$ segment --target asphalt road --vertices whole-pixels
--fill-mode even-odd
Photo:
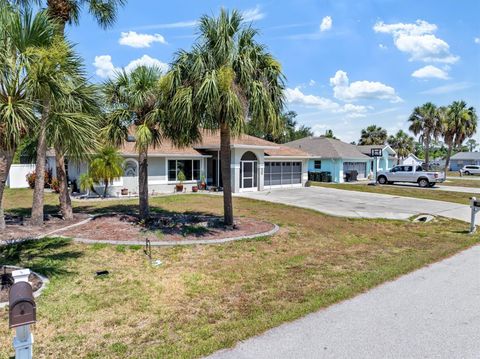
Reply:
[[[428,214],[439,215],[470,222],[470,208],[466,205],[430,200],[403,197],[381,194],[359,192],[320,187],[290,189],[242,193],[238,196],[268,201],[317,210],[331,215],[358,218],[408,219],[416,214]]]
[[[371,359],[390,358],[480,358],[480,246],[476,246],[451,258],[421,269],[375,288],[366,293],[327,308],[290,323],[285,324],[238,344],[235,348],[218,352],[208,358],[215,359],[263,359],[280,358],[284,359],[335,358],[367,358]]]

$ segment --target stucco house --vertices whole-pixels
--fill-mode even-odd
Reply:
[[[450,160],[450,170],[453,171],[457,171],[464,167],[466,165],[480,165],[480,152],[459,152],[452,156]]]
[[[358,175],[357,179],[366,179],[374,169],[376,162],[377,170],[387,169],[391,169],[396,153],[389,145],[373,146],[357,146],[335,139],[322,136],[317,137],[311,136],[284,144],[294,149],[306,152],[311,156],[308,162],[308,172],[330,172],[333,182],[340,183],[345,181],[349,172],[356,171]],[[377,159],[373,159],[371,149],[380,149],[382,156]]]
[[[231,175],[233,192],[258,191],[265,189],[303,186],[308,179],[307,164],[309,155],[303,151],[280,145],[248,135],[242,135],[232,139],[231,150]],[[219,157],[220,145],[220,134],[203,131],[202,141],[186,148],[177,148],[168,140],[162,141],[161,145],[148,150],[148,184],[150,193],[164,193],[173,192],[178,180],[178,175],[181,170],[186,176],[185,187],[189,190],[204,178],[209,186],[222,187],[222,181]],[[135,141],[133,138],[118,150],[125,159],[124,166],[124,175],[110,184],[109,195],[114,196],[121,196],[121,189],[127,189],[129,194],[134,195],[138,194],[138,155],[135,149]],[[71,181],[78,181],[81,174],[86,172],[88,168],[88,163],[68,163],[68,176]],[[103,186],[98,186],[100,192]]]
[[[418,158],[415,154],[410,153],[402,162],[402,164],[407,165],[417,166],[422,165],[424,161],[423,160]]]

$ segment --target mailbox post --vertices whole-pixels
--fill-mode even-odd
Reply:
[[[15,359],[32,359],[33,336],[30,330],[30,324],[36,323],[36,305],[33,295],[33,291],[28,279],[30,273],[30,269],[24,269],[11,272],[14,279],[14,285],[10,288],[9,299],[9,326],[16,329],[16,335],[13,341],[13,345],[15,350]]]
[[[472,197],[471,200],[470,204],[471,210],[471,219],[470,234],[474,234],[476,231],[476,216],[477,212],[480,212],[480,200],[477,200],[476,197]]]

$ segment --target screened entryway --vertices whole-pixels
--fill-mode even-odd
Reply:
[[[244,154],[241,159],[240,164],[240,188],[243,190],[256,190],[258,186],[258,161],[256,155],[252,152],[249,151]]]
[[[345,175],[352,172],[352,171],[356,171],[358,180],[359,179],[363,179],[367,177],[366,173],[367,167],[367,166],[365,162],[344,162],[343,165],[343,169],[344,175]]]
[[[265,162],[264,181],[264,186],[279,186],[301,184],[302,182],[302,162],[284,161],[280,162]]]

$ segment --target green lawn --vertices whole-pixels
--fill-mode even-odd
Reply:
[[[443,183],[442,184],[442,185],[449,186],[472,187],[470,188],[480,188],[480,180],[470,180],[462,179],[459,177],[447,177],[447,181]]]
[[[378,193],[399,196],[435,200],[464,204],[469,204],[469,200],[472,194],[459,192],[454,192],[439,190],[433,190],[407,186],[389,185],[383,185],[371,186],[366,183],[356,184],[346,183],[338,184],[330,183],[310,182],[314,186],[330,188],[335,188],[345,190],[373,193]]]
[[[242,241],[221,245],[153,249],[153,259],[162,259],[163,265],[157,268],[149,265],[139,246],[84,245],[61,239],[48,239],[20,244],[15,247],[0,247],[0,262],[27,266],[48,275],[52,281],[37,302],[38,323],[34,326],[36,357],[61,358],[73,357],[94,358],[195,358],[203,356],[276,326],[360,293],[379,284],[468,248],[479,241],[479,237],[466,234],[467,224],[443,218],[428,224],[381,220],[346,219],[324,215],[313,211],[264,202],[234,198],[236,216],[251,216],[280,224],[281,230],[273,237]],[[184,211],[195,210],[218,214],[222,208],[222,197],[196,194],[153,198],[151,203],[154,210]],[[135,211],[135,200],[92,202],[76,207],[77,212]],[[14,332],[7,329],[7,310],[0,310],[0,358],[12,356],[11,341]],[[7,206],[9,211],[22,212],[30,205],[31,191],[7,191]],[[95,270],[109,270],[111,275],[101,279],[94,276]],[[49,195],[47,200],[53,205],[55,198]]]

